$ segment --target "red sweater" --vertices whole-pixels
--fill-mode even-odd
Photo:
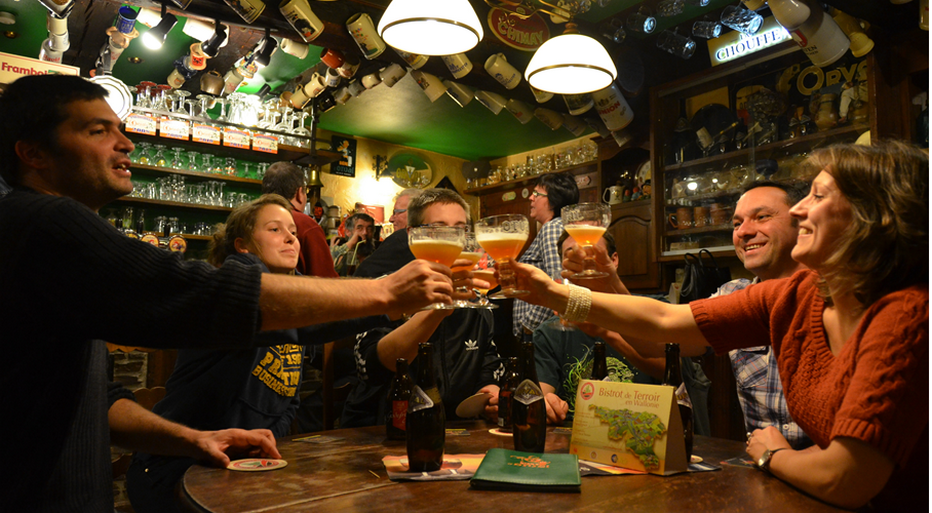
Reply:
[[[812,271],[801,271],[786,279],[766,281],[726,296],[690,303],[698,327],[718,354],[770,339],[775,352],[789,410],[793,417],[818,446],[825,449],[835,437],[849,437],[868,443],[889,457],[897,466],[883,491],[871,502],[879,509],[917,507],[928,503],[929,345],[928,320],[929,306],[927,285],[915,286],[889,294],[869,307],[855,332],[837,355],[832,354],[823,325],[824,302],[817,289],[818,275]]]
[[[299,260],[296,269],[303,275],[330,278],[335,278],[339,277],[334,269],[334,265],[324,231],[314,219],[300,211],[293,209],[292,214],[296,225],[297,237],[300,244]]]

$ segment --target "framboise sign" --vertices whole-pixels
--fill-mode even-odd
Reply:
[[[534,51],[551,37],[549,27],[539,13],[535,13],[525,19],[499,8],[491,8],[488,17],[488,25],[492,33],[505,44],[516,49],[526,51]]]

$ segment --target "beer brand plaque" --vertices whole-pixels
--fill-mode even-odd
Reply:
[[[488,17],[488,25],[491,32],[506,45],[519,50],[533,52],[550,38],[550,30],[548,25],[539,13],[535,13],[524,19],[500,8],[491,8]],[[522,10],[519,6],[515,9]]]

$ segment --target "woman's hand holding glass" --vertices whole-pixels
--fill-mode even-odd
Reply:
[[[609,205],[600,203],[580,203],[563,207],[561,214],[565,230],[571,235],[578,245],[588,250],[596,245],[611,223],[611,210]],[[585,258],[583,270],[575,274],[571,278],[600,278],[608,276],[608,272],[596,269],[594,258]]]

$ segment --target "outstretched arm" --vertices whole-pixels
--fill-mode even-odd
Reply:
[[[666,341],[675,340],[680,344],[683,356],[694,356],[704,354],[708,343],[697,326],[689,305],[672,305],[648,298],[628,295],[599,293],[593,292],[591,296],[591,306],[586,321],[620,333],[642,356],[661,356]],[[511,260],[520,289],[530,291],[522,300],[561,312],[566,312],[570,291],[569,287],[556,283],[537,268]]]
[[[248,430],[236,429],[229,429],[218,431],[199,431],[167,420],[151,412],[129,399],[118,399],[108,410],[108,420],[113,443],[126,448],[162,455],[191,457],[218,466],[227,466],[231,460],[230,456],[256,456],[280,458],[272,431],[265,429]]]
[[[449,303],[453,291],[450,270],[444,266],[422,260],[414,260],[398,271],[378,280],[360,279],[329,279],[306,277],[297,278],[290,276],[271,274],[262,274],[260,301],[263,330],[292,328],[320,323],[324,320],[334,321],[371,315],[375,312],[386,314],[393,318],[435,302]]]

